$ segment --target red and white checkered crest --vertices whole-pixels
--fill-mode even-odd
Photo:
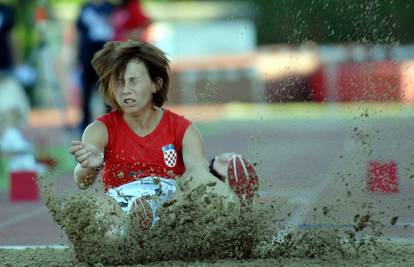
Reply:
[[[162,149],[164,157],[164,161],[167,166],[169,167],[173,167],[176,165],[177,159],[177,153],[175,149],[173,144],[169,144],[164,146],[163,145]]]

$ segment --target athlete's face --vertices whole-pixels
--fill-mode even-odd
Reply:
[[[157,89],[156,84],[152,82],[150,78],[147,70],[143,62],[137,61],[130,61],[127,65],[123,76],[118,79],[115,84],[114,92],[115,98],[117,102],[121,108],[123,112],[128,113],[132,113],[141,111],[147,107],[152,107],[152,103],[153,93],[155,93]]]

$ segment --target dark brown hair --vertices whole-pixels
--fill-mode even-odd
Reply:
[[[147,70],[151,81],[157,85],[157,92],[153,94],[153,102],[156,107],[161,107],[168,98],[167,98],[169,86],[169,61],[163,51],[156,47],[148,43],[141,41],[129,40],[124,42],[107,42],[102,49],[95,54],[91,63],[99,77],[99,88],[106,102],[114,109],[120,110],[119,106],[116,102],[113,92],[113,85],[118,77],[122,77],[129,62],[135,60],[143,63]],[[158,82],[160,78],[163,81],[160,87]]]

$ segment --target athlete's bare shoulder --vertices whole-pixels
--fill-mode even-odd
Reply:
[[[97,120],[95,120],[87,126],[82,136],[82,142],[94,144],[100,147],[106,147],[108,140],[108,132],[107,128],[105,124]]]

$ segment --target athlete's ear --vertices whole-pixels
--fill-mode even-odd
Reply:
[[[155,92],[152,93],[155,93],[157,92],[162,88],[163,82],[162,78],[158,77],[156,78],[155,87]]]

